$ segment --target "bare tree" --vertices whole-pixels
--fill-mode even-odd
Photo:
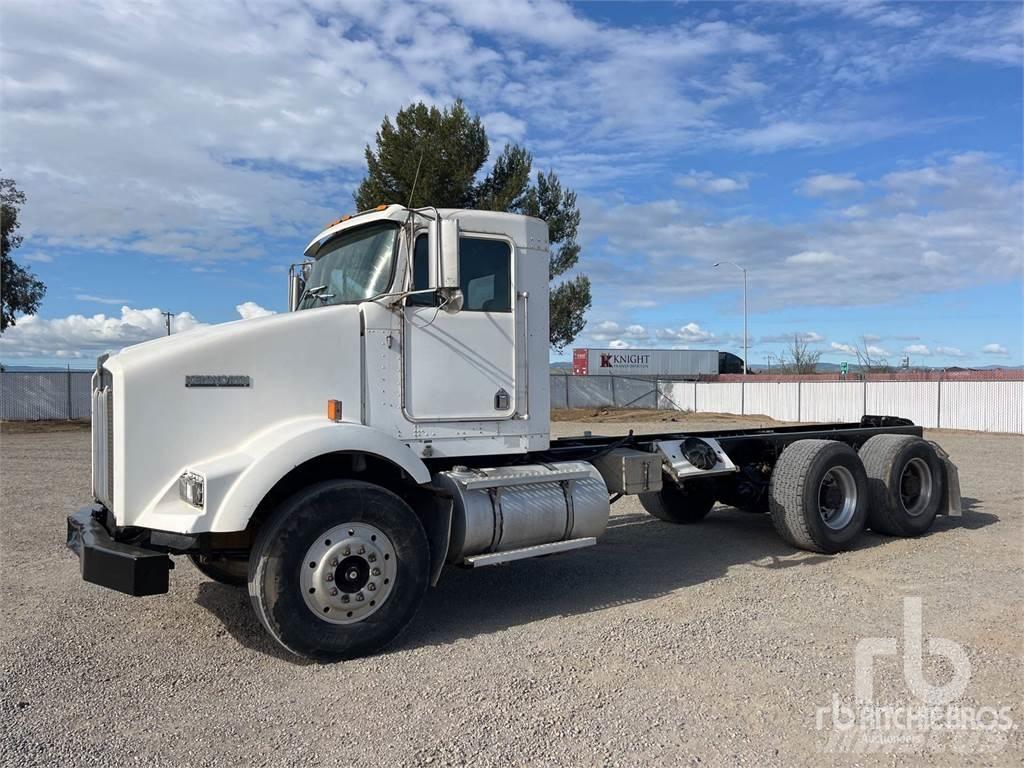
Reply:
[[[808,341],[798,333],[793,336],[793,342],[780,355],[779,373],[808,374],[815,373],[821,356],[821,351],[810,349]]]
[[[890,373],[893,369],[883,351],[868,343],[867,337],[862,336],[859,344],[853,346],[856,354],[860,370],[864,373]]]

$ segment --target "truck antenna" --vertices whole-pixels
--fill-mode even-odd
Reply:
[[[406,224],[408,231],[408,249],[407,270],[410,280],[410,286],[413,274],[412,261],[412,257],[414,245],[413,239],[414,233],[413,223],[414,213],[412,206],[421,166],[424,152],[421,150],[416,170],[407,205],[408,214]]]
[[[413,183],[410,192],[407,208],[411,209],[412,207],[414,194],[417,185],[424,152],[422,150],[418,161]]]

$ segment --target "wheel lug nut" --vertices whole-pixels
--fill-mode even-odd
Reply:
[[[365,552],[365,546],[360,545],[357,551],[358,554],[364,554]]]
[[[376,562],[377,558],[376,555],[371,553],[367,558],[369,562]]]
[[[338,594],[338,590],[336,588],[332,588],[330,591],[330,595],[332,596],[336,596]]]
[[[325,575],[325,580],[329,582],[333,581],[334,577],[333,574],[329,573]]]
[[[367,585],[367,589],[370,591],[375,591],[376,589],[376,585],[372,582]]]
[[[332,567],[336,567],[338,565],[338,561],[337,558],[332,558],[330,561],[329,565]]]
[[[371,575],[375,576],[379,576],[381,572],[379,568],[373,568],[371,571]]]
[[[342,556],[346,556],[350,555],[350,549],[349,547],[345,547],[342,551]]]
[[[350,602],[350,598],[348,594],[344,594],[341,598],[341,602],[344,603],[348,603]]]
[[[363,594],[361,593],[363,592],[360,592],[356,594],[355,598],[357,602],[361,602],[365,599]]]

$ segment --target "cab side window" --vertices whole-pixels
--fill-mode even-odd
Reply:
[[[463,311],[502,312],[511,312],[511,249],[506,241],[480,238],[462,237],[459,241],[459,264],[461,289],[463,296]]]
[[[429,259],[428,238],[426,234],[420,234],[415,241],[413,256],[413,280],[410,290],[414,291],[431,289],[429,274]],[[433,306],[435,302],[435,296],[428,293],[408,296],[406,300],[407,305],[414,306]]]

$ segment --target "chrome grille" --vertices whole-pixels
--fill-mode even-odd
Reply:
[[[113,512],[113,393],[110,385],[92,390],[92,481],[94,498]]]

